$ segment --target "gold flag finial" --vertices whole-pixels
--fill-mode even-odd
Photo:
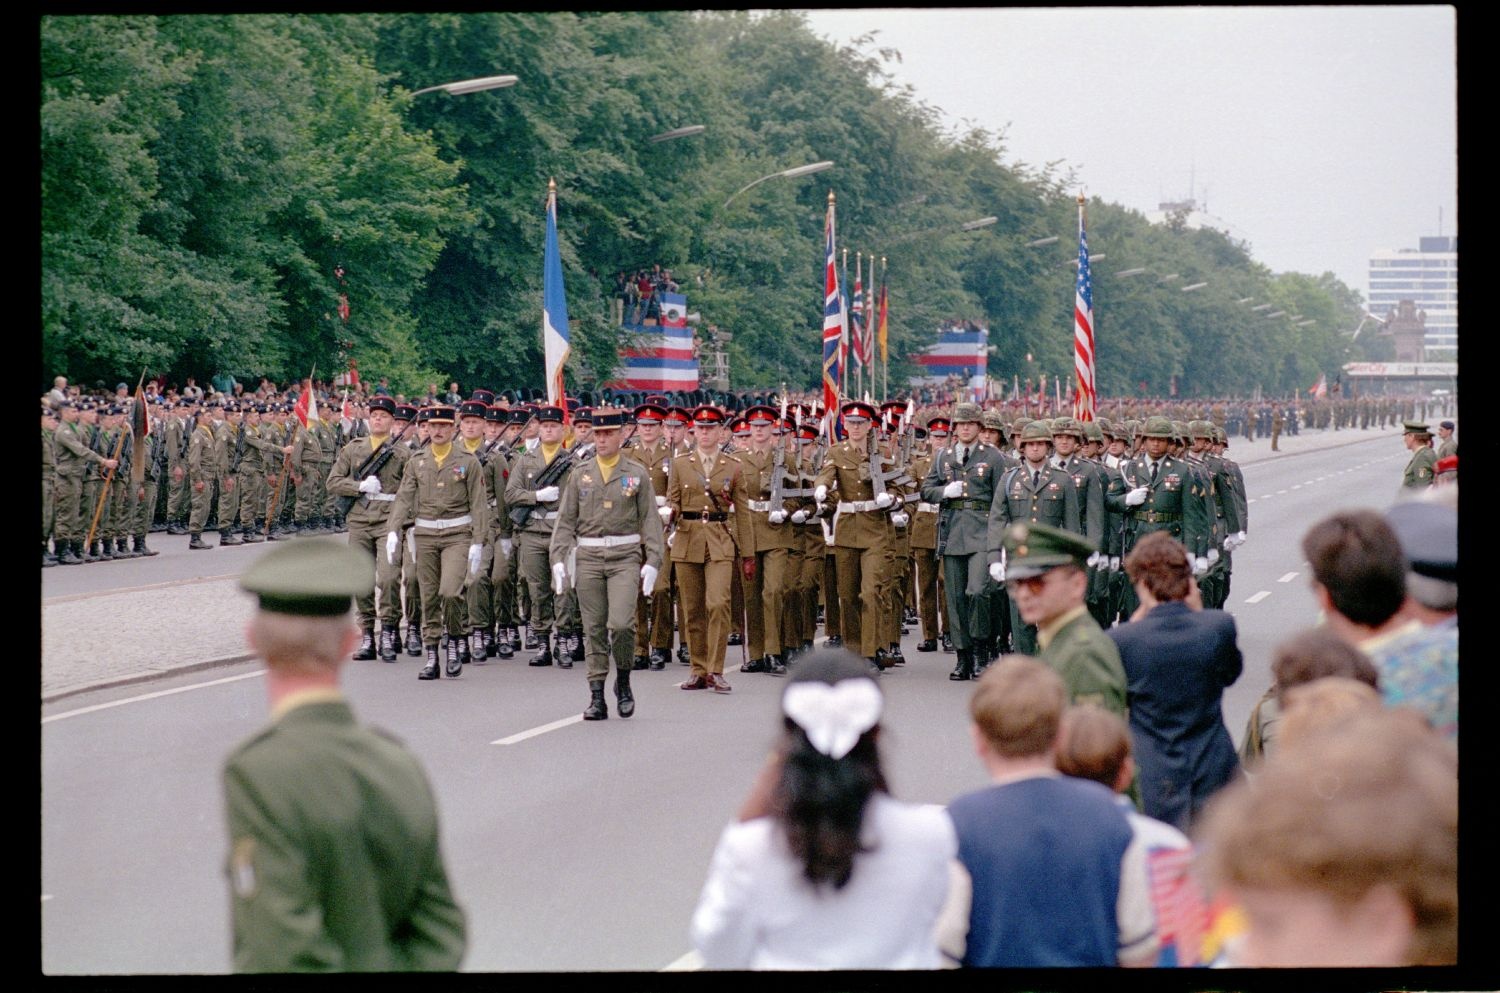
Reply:
[[[549,177],[549,182],[548,189],[549,195],[555,195],[557,188],[557,186],[554,178]]]
[[[1077,204],[1081,207],[1086,204],[1086,198],[1084,194],[1080,191],[1076,199]]]
[[[828,202],[830,206],[834,205],[835,201],[835,196],[834,192],[831,188],[828,195]]]

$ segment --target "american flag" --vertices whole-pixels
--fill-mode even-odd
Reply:
[[[1078,199],[1079,211],[1079,252],[1075,304],[1075,364],[1077,387],[1073,407],[1074,418],[1084,422],[1095,420],[1095,346],[1093,329],[1092,292],[1086,236],[1084,198],[1080,195]]]
[[[840,353],[843,331],[844,315],[835,261],[835,208],[834,195],[830,190],[825,225],[826,255],[825,280],[825,307],[823,331],[823,401],[825,409],[836,418],[839,406]]]

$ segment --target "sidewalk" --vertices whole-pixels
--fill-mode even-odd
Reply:
[[[132,684],[250,659],[244,643],[244,631],[254,605],[231,577],[170,582],[54,598],[42,604],[42,703],[49,703],[89,690]],[[1400,428],[1365,430],[1305,430],[1297,436],[1282,433],[1278,452],[1271,452],[1269,437],[1250,442],[1231,438],[1228,454],[1242,466],[1387,437],[1393,450],[1400,445]],[[130,569],[130,563],[72,568]],[[121,583],[130,586],[127,573]]]

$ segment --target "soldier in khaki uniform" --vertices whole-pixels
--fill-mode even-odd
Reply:
[[[200,550],[213,548],[202,541],[202,533],[210,513],[214,481],[218,472],[217,448],[211,413],[208,407],[197,407],[194,426],[189,438],[187,455],[184,464],[190,495],[191,509],[188,528],[190,536],[189,549]]]
[[[476,390],[467,401],[462,402],[458,408],[459,433],[455,445],[479,460],[485,483],[486,498],[492,512],[490,530],[483,537],[479,574],[467,585],[466,592],[468,640],[461,650],[465,661],[487,659],[493,646],[493,636],[486,645],[485,637],[494,621],[493,604],[493,588],[490,577],[493,566],[493,513],[496,502],[491,495],[488,463],[493,447],[486,437],[488,399],[493,399],[493,394],[485,390]]]
[[[506,501],[515,522],[523,507],[526,514],[524,523],[518,525],[517,546],[520,574],[526,584],[530,603],[529,633],[540,637],[540,651],[528,664],[534,666],[551,666],[555,660],[560,667],[571,668],[572,661],[561,634],[562,616],[567,607],[567,595],[554,596],[550,575],[549,551],[563,485],[571,468],[540,486],[557,459],[564,459],[569,467],[573,456],[563,447],[564,411],[558,406],[543,406],[538,409],[539,441],[535,448],[520,454],[512,465],[506,489]],[[555,655],[552,637],[554,630],[559,634]]]
[[[41,481],[42,535],[42,567],[57,566],[57,555],[62,552],[62,542],[58,541],[56,555],[51,549],[54,521],[55,453],[55,435],[58,424],[58,415],[44,398],[40,407],[41,423],[42,475]]]
[[[99,454],[88,444],[86,428],[80,417],[80,405],[70,400],[60,401],[61,422],[55,434],[56,480],[54,495],[55,507],[54,532],[60,544],[67,546],[59,554],[59,564],[81,564],[86,561],[84,544],[93,507],[85,504],[87,466],[94,465],[106,470],[119,465],[114,460]]]
[[[236,972],[350,972],[451,971],[458,967],[465,949],[465,916],[453,899],[441,854],[439,824],[432,790],[416,758],[390,735],[358,725],[339,688],[339,675],[358,637],[350,617],[350,598],[373,585],[372,564],[366,555],[328,540],[313,540],[282,546],[261,557],[241,578],[242,588],[258,597],[259,607],[248,628],[250,645],[265,661],[272,722],[230,753],[223,774],[230,846],[225,868],[232,895],[233,967]]]
[[[183,535],[187,533],[186,521],[190,511],[190,488],[188,484],[186,470],[186,456],[194,423],[193,413],[196,403],[192,397],[184,397],[172,410],[166,428],[168,467],[170,480],[167,504],[168,535]]]
[[[790,516],[800,508],[800,498],[785,496],[786,491],[801,488],[794,462],[789,464],[783,444],[773,436],[778,419],[777,411],[767,405],[756,405],[744,413],[750,436],[746,449],[738,454],[748,503],[744,510],[750,521],[751,546],[740,548],[740,556],[755,559],[754,575],[745,582],[745,595],[749,659],[741,667],[742,673],[767,672],[780,676],[786,673],[783,612],[791,583],[788,571],[790,550],[797,541],[796,526],[789,523]]]
[[[659,570],[654,587],[637,598],[633,669],[663,670],[670,654],[673,638],[673,581],[670,561]],[[650,476],[658,517],[665,520],[671,516],[667,501],[669,467],[672,454],[670,446],[663,437],[663,423],[668,411],[655,397],[634,408],[636,434],[628,453],[632,459],[644,466]]]
[[[291,531],[295,534],[321,534],[319,527],[321,503],[320,490],[320,467],[322,459],[322,438],[317,428],[319,422],[311,421],[305,425],[297,423],[291,447],[291,460],[292,482],[295,486],[294,521]]]
[[[549,550],[555,592],[569,579],[567,561],[576,563],[572,577],[583,621],[590,703],[583,716],[586,721],[608,719],[604,688],[612,659],[616,675],[615,693],[619,715],[625,719],[633,715],[635,705],[629,682],[633,663],[635,608],[638,591],[655,589],[663,560],[663,534],[649,471],[642,463],[621,454],[624,410],[600,408],[593,411],[592,426],[596,454],[573,468],[565,484]]]
[[[463,593],[466,582],[479,572],[483,535],[488,531],[488,507],[479,460],[453,443],[455,410],[448,406],[432,406],[424,410],[430,441],[429,448],[409,458],[390,515],[386,546],[387,562],[394,564],[403,528],[412,525],[423,618],[422,636],[427,659],[418,679],[438,680],[438,645],[443,633],[448,636],[445,670],[450,679],[461,674],[467,612]]]
[[[799,655],[810,649],[816,632],[820,587],[824,571],[824,559],[827,551],[822,520],[814,515],[810,501],[815,474],[813,460],[818,450],[819,429],[809,410],[800,426],[794,427],[791,437],[794,446],[800,505],[789,519],[796,535],[795,573],[793,579],[791,602],[788,606],[787,615],[791,620],[790,633],[787,643]]]
[[[721,451],[716,429],[724,420],[724,412],[705,404],[692,413],[697,444],[691,452],[672,459],[668,497],[674,531],[670,553],[682,597],[686,638],[692,665],[691,677],[679,686],[685,690],[712,689],[723,694],[732,689],[723,676],[723,664],[731,623],[731,576],[737,567],[753,575],[755,558],[741,556],[740,548],[754,548],[740,464]]]
[[[815,482],[814,496],[825,515],[829,506],[835,507],[832,526],[837,588],[844,646],[863,655],[878,671],[894,665],[881,638],[882,584],[891,539],[888,512],[902,497],[892,490],[876,495],[871,474],[869,438],[877,412],[872,404],[852,400],[840,409],[849,438],[830,447]],[[835,503],[829,504],[829,496],[837,497]]]
[[[940,561],[936,552],[940,504],[924,498],[915,505],[912,512],[911,545],[915,580],[914,584],[916,605],[923,638],[916,648],[920,652],[937,651],[938,640],[948,631],[942,622],[946,619],[945,591],[941,591]],[[950,432],[950,421],[944,417],[932,417],[925,430],[930,449],[917,455],[911,467],[911,476],[924,481],[934,462],[945,446]]]
[[[335,460],[328,481],[328,490],[335,496],[355,500],[346,515],[349,545],[366,553],[374,564],[373,582],[368,589],[361,589],[355,600],[362,641],[353,659],[366,660],[377,657],[374,628],[378,606],[380,625],[378,655],[384,663],[397,660],[399,622],[401,614],[400,566],[379,553],[379,545],[391,531],[389,521],[411,452],[391,437],[396,403],[387,395],[371,398],[369,414],[370,434],[345,445]]]
[[[216,431],[217,454],[219,463],[217,517],[221,545],[237,545],[245,542],[236,529],[243,492],[239,484],[239,469],[243,461],[246,446],[243,414],[236,403],[224,408],[225,419]]]
[[[494,627],[493,633],[488,628],[483,632],[482,645],[486,655],[497,655],[502,659],[511,659],[515,652],[510,635],[516,622],[514,614],[515,559],[511,523],[504,497],[509,469],[508,453],[503,440],[509,425],[509,410],[502,405],[488,404],[485,415],[487,450],[481,458],[491,512],[491,528],[486,542],[485,563],[490,593],[490,617]]]

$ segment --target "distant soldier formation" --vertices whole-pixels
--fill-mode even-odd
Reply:
[[[191,550],[210,549],[205,530],[227,545],[339,532],[372,560],[374,582],[356,601],[361,638],[355,659],[422,657],[421,680],[460,677],[466,663],[526,653],[529,666],[586,667],[590,721],[611,716],[604,686],[614,671],[614,713],[634,713],[631,671],[687,667],[682,689],[730,693],[725,656],[737,646],[739,673],[779,676],[823,633],[880,670],[905,664],[901,636],[920,623],[919,652],[954,652],[953,680],[971,680],[1005,652],[1038,653],[1038,627],[1024,618],[1007,586],[1008,547],[1031,526],[1076,535],[1087,554],[1083,608],[1102,629],[1129,617],[1138,605],[1121,563],[1143,536],[1163,531],[1187,548],[1203,605],[1218,608],[1229,598],[1235,552],[1251,531],[1243,474],[1227,453],[1232,440],[1321,428],[1402,426],[1412,456],[1405,485],[1432,485],[1439,461],[1423,418],[1452,408],[1416,398],[1317,399],[1306,404],[1153,401],[1111,402],[1095,421],[1048,417],[1024,401],[917,408],[911,401],[848,401],[832,412],[798,395],[602,392],[551,405],[535,390],[453,392],[416,403],[385,395],[308,402],[309,389],[242,396],[146,395],[148,431],[137,444],[130,393],[124,385],[100,399],[51,394],[43,400],[43,566],[149,556],[148,533],[187,534]],[[1456,461],[1452,421],[1441,434]]]

